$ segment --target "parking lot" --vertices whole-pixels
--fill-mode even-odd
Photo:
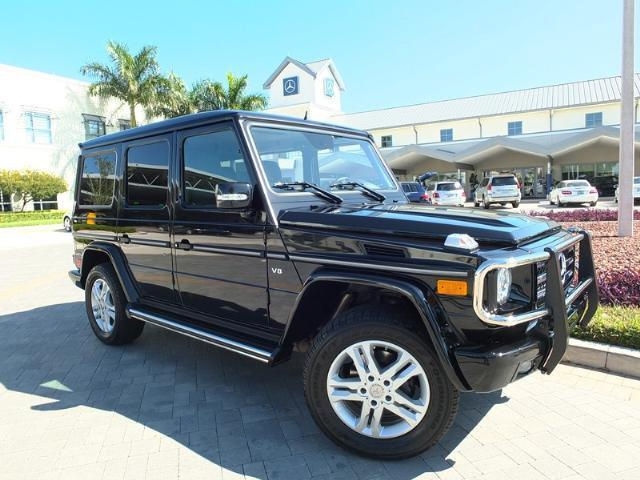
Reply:
[[[237,478],[276,479],[474,479],[639,479],[640,470],[640,381],[561,364],[551,377],[535,374],[492,394],[464,394],[454,427],[438,445],[419,457],[397,462],[385,462],[353,456],[327,440],[309,418],[302,393],[301,357],[271,369],[253,361],[148,325],[139,341],[124,347],[107,347],[94,338],[86,319],[82,291],[72,285],[66,274],[71,264],[71,235],[56,226],[0,229],[0,447],[0,479],[34,478],[43,479]],[[520,208],[546,208],[525,202]]]

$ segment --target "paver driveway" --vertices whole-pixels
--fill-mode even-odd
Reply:
[[[549,378],[536,374],[491,395],[464,394],[455,426],[440,444],[420,457],[398,462],[382,462],[353,456],[328,441],[311,421],[302,398],[301,357],[271,370],[255,362],[150,326],[136,343],[125,347],[106,347],[93,337],[86,320],[81,291],[72,286],[66,276],[71,252],[68,233],[32,228],[19,233],[0,230],[0,388],[0,479],[214,478],[301,479],[308,478],[363,479],[458,478],[640,479],[640,381],[563,365]]]

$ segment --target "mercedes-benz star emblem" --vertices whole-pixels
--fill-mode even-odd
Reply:
[[[565,256],[562,252],[559,256],[560,269],[561,279],[565,280],[564,279],[567,269],[567,261]]]
[[[287,79],[285,83],[284,88],[285,92],[289,94],[294,92],[296,88],[296,85],[294,80],[292,79]]]

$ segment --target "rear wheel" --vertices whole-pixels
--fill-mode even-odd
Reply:
[[[593,201],[595,202],[590,202],[590,206],[593,207],[595,207],[597,205],[597,201]]]
[[[458,394],[446,376],[429,343],[406,323],[398,320],[402,313],[385,308],[362,306],[350,310],[340,315],[317,335],[307,356],[304,374],[305,397],[313,418],[324,433],[337,443],[358,453],[378,458],[393,459],[414,456],[434,445],[446,432],[454,419],[458,403]]]
[[[70,232],[72,228],[71,227],[71,221],[70,217],[66,216],[65,216],[63,220],[63,226],[65,230],[65,231]]]
[[[512,203],[512,207],[514,208],[518,208],[518,207],[520,203],[521,202],[516,201],[514,202],[510,202]]]
[[[108,264],[101,264],[96,266],[89,272],[85,285],[85,304],[88,318],[93,331],[100,341],[106,344],[117,345],[129,343],[139,337],[144,327],[144,322],[127,317],[125,310],[126,300],[119,281],[112,266]]]
[[[483,206],[485,209],[489,209],[490,207],[490,203],[487,203],[486,199],[487,198],[483,196]]]

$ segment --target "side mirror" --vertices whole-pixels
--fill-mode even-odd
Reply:
[[[234,183],[217,184],[215,192],[216,202],[216,207],[220,209],[237,209],[246,208],[251,206],[253,189],[251,184],[245,183]]]

